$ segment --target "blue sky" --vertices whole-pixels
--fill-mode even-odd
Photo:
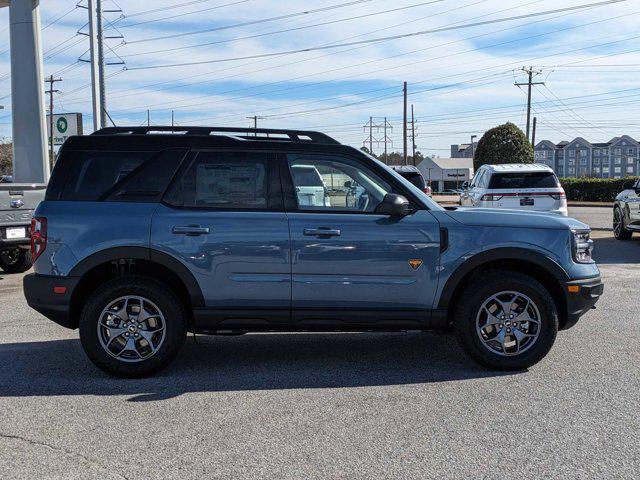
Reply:
[[[378,124],[386,116],[394,128],[390,136],[396,149],[401,148],[402,82],[406,80],[417,120],[417,148],[425,153],[448,156],[449,144],[467,142],[469,137],[508,120],[524,127],[525,93],[513,83],[525,80],[520,68],[528,64],[543,70],[537,79],[546,83],[534,89],[534,113],[538,118],[538,139],[560,140],[581,136],[600,142],[625,133],[640,138],[640,126],[636,113],[640,96],[639,5],[637,0],[471,27],[467,25],[590,3],[586,0],[499,0],[385,1],[371,0],[344,2],[331,1],[211,0],[155,1],[129,0],[120,4],[107,0],[104,8],[124,10],[106,14],[109,36],[124,35],[124,39],[109,39],[107,57],[126,64],[108,66],[108,111],[118,124],[145,124],[149,108],[152,124],[170,123],[172,109],[178,124],[250,125],[249,116],[259,115],[261,127],[315,128],[357,147],[367,136],[362,127],[372,115]],[[89,66],[76,60],[87,57],[88,39],[76,32],[86,30],[87,12],[71,1],[50,0],[41,3],[45,60],[44,73],[63,77],[55,111],[83,112],[87,131],[92,129]],[[0,98],[6,109],[0,116],[0,137],[11,137],[8,18],[6,8],[0,14]],[[298,53],[283,52],[442,28],[447,30],[388,41]],[[256,55],[273,55],[254,59],[236,59]]]

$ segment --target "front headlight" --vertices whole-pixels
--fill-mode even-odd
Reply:
[[[591,263],[592,261],[593,240],[590,239],[590,230],[579,230],[575,229],[571,231],[573,236],[572,242],[573,246],[573,256],[575,261],[579,263]]]

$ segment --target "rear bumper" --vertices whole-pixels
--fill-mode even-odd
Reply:
[[[79,280],[77,277],[57,277],[41,275],[33,273],[25,276],[23,280],[24,293],[29,306],[56,323],[67,328],[76,329],[77,325],[72,319],[70,315],[71,300],[74,289]],[[58,294],[54,293],[54,287],[66,287],[66,292],[62,294]]]
[[[30,246],[30,224],[18,224],[14,225],[10,225],[0,226],[0,250],[4,250],[11,249],[18,247],[26,247]],[[7,239],[7,232],[6,234],[8,228],[25,228],[26,237],[22,238],[14,239]]]
[[[563,328],[565,330],[575,325],[581,316],[594,307],[604,290],[604,286],[600,276],[590,278],[581,280],[577,280],[565,282],[564,286],[566,294],[567,304],[567,320]],[[569,287],[578,287],[576,292],[571,292]]]

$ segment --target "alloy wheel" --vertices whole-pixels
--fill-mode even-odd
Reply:
[[[541,316],[537,305],[526,295],[520,292],[512,291],[503,291],[491,296],[484,301],[479,310],[476,319],[476,332],[483,346],[493,353],[503,356],[519,355],[530,349],[536,342],[539,336],[541,325]]]
[[[163,314],[156,304],[146,298],[138,296],[124,296],[111,301],[103,310],[98,320],[97,328],[98,338],[103,349],[113,357],[124,362],[138,362],[148,359],[158,351],[164,342],[166,334],[166,322]]]

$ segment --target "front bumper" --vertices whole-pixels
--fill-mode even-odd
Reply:
[[[604,290],[604,286],[600,276],[585,279],[569,281],[565,282],[564,289],[566,297],[567,311],[567,319],[562,328],[565,330],[575,325],[581,316],[594,307]]]
[[[23,280],[23,286],[24,292],[28,305],[46,317],[64,327],[74,329],[78,326],[71,317],[71,300],[73,292],[79,280],[77,277],[59,277],[40,275],[33,273],[25,276]],[[54,292],[54,287],[66,287],[66,292],[59,294]]]

